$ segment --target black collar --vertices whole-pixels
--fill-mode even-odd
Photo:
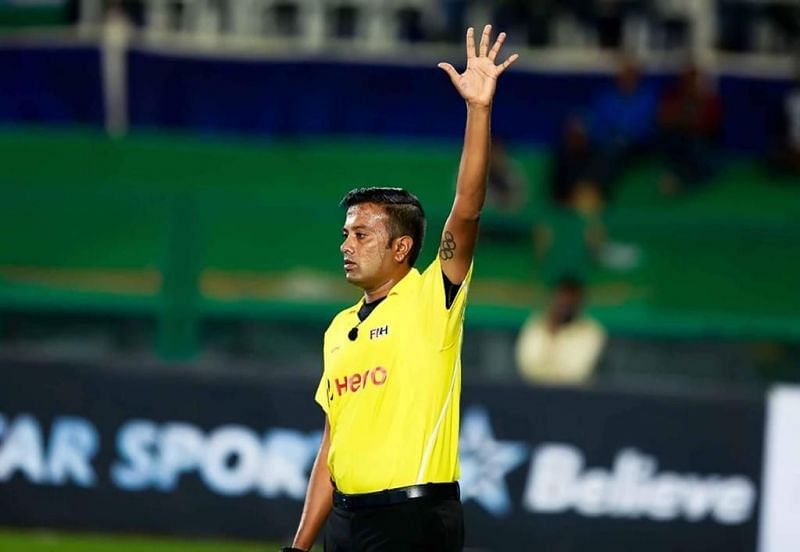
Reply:
[[[387,296],[381,298],[376,300],[369,303],[364,302],[358,311],[357,316],[362,323],[380,303],[385,300]]]

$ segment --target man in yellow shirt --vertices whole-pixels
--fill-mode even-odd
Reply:
[[[341,248],[346,279],[365,292],[358,304],[338,314],[324,333],[324,370],[315,398],[327,416],[319,453],[312,469],[302,517],[290,551],[309,551],[327,518],[326,552],[458,551],[463,548],[463,520],[458,487],[458,444],[461,346],[463,318],[481,209],[484,203],[490,142],[490,115],[497,77],[518,58],[514,54],[501,64],[494,63],[506,36],[501,33],[490,50],[491,26],[485,26],[477,51],[472,27],[467,32],[467,69],[460,75],[450,64],[440,63],[467,104],[466,132],[454,203],[442,233],[438,257],[421,273],[414,267],[424,238],[425,222],[423,208],[415,196],[398,188],[368,188],[352,190],[341,203],[347,209]]]

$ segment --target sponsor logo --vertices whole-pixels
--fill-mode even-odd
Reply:
[[[464,414],[461,425],[460,448],[460,462],[462,497],[464,501],[474,500],[490,513],[496,516],[505,516],[512,512],[512,504],[505,478],[508,473],[525,462],[529,452],[529,446],[523,443],[497,440],[494,435],[488,413],[484,408],[472,407]]]
[[[174,491],[184,476],[196,475],[211,492],[227,496],[238,496],[253,492],[269,498],[285,496],[302,501],[306,490],[308,473],[321,439],[321,432],[304,433],[291,429],[273,428],[261,436],[250,428],[239,425],[224,425],[206,433],[192,424],[177,422],[160,424],[147,420],[132,420],[122,426],[117,435],[118,460],[111,465],[110,478],[116,486],[129,491],[153,490],[167,492]]]
[[[101,446],[98,431],[93,423],[83,418],[63,416],[54,418],[48,432],[43,424],[33,416],[22,413],[10,420],[0,413],[0,484],[16,478],[38,485],[78,486],[87,488],[111,485],[125,491],[175,491],[183,478],[194,476],[211,492],[226,496],[237,496],[253,492],[268,498],[287,497],[300,501],[304,499],[310,467],[318,450],[322,434],[318,431],[306,433],[291,429],[273,428],[262,434],[242,425],[224,425],[207,432],[192,424],[183,422],[159,423],[143,419],[127,421],[116,431],[116,458],[106,474],[93,465]]]
[[[379,366],[360,373],[351,374],[340,378],[335,378],[332,386],[329,387],[330,391],[329,398],[333,399],[334,395],[341,396],[349,392],[354,393],[370,387],[378,387],[384,385],[388,378],[388,371],[383,367]]]
[[[99,443],[98,432],[92,423],[82,418],[69,416],[56,417],[53,421],[49,433],[35,417],[27,414],[21,414],[10,420],[0,413],[0,483],[7,481],[18,474],[30,482],[37,484],[62,485],[71,484],[83,487],[92,487],[98,479],[91,461],[98,451]]]
[[[630,447],[618,450],[611,469],[587,466],[584,454],[578,447],[569,444],[543,443],[533,447],[525,443],[495,439],[488,412],[481,407],[470,407],[463,416],[460,443],[462,497],[465,502],[474,501],[494,517],[508,516],[514,508],[505,478],[529,459],[529,468],[521,504],[523,509],[534,514],[549,515],[572,513],[592,518],[605,517],[634,519],[643,518],[659,522],[679,520],[698,522],[707,520],[724,525],[742,524],[752,519],[757,499],[756,484],[744,475],[699,474],[695,473],[682,474],[674,471],[660,471],[655,457]]]
[[[612,468],[586,467],[583,454],[575,446],[560,444],[546,444],[539,447],[533,455],[523,502],[527,509],[535,513],[556,514],[571,511],[589,517],[648,518],[658,521],[682,520],[696,522],[708,519],[727,525],[742,524],[752,517],[756,501],[756,490],[753,482],[741,475],[724,476],[716,475],[681,474],[669,471],[658,472],[655,458],[629,447],[617,453]]]

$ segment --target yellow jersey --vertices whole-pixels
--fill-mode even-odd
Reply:
[[[360,325],[357,314],[363,301],[339,313],[330,324],[324,336],[324,370],[315,398],[327,415],[330,427],[329,469],[337,489],[348,494],[369,492],[431,482],[452,482],[459,478],[458,448],[461,371],[460,355],[465,305],[472,272],[472,266],[448,309],[446,304],[445,285],[440,262],[437,257],[422,274],[413,268],[389,292]],[[352,341],[347,335],[357,325],[358,337]]]

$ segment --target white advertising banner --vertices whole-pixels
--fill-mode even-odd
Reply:
[[[800,387],[785,387],[774,388],[769,394],[767,408],[763,486],[759,543],[759,552],[800,552]]]

